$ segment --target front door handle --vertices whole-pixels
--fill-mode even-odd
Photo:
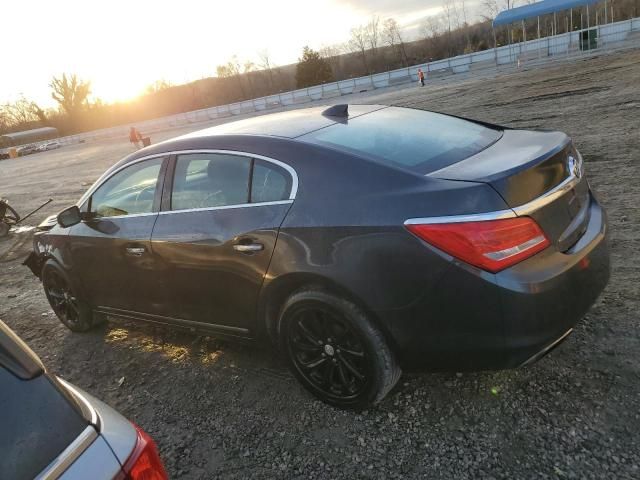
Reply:
[[[146,251],[145,247],[126,247],[126,251],[128,255],[140,257],[138,256],[142,256],[145,252]]]
[[[251,243],[249,244],[239,244],[233,245],[233,248],[237,251],[243,253],[253,253],[264,250],[264,245],[259,243]]]

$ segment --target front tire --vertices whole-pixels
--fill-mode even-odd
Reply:
[[[41,276],[45,294],[53,311],[62,323],[73,332],[86,332],[100,322],[100,317],[96,316],[95,321],[91,306],[79,296],[66,273],[54,260],[50,259],[45,262],[43,267]]]
[[[293,373],[305,388],[321,400],[336,407],[360,410],[379,403],[398,381],[401,371],[393,354],[382,334],[359,307],[347,300],[322,290],[305,290],[294,294],[287,300],[281,311],[279,327],[279,335],[282,349]]]

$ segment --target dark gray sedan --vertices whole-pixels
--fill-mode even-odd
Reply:
[[[582,158],[569,137],[562,133],[515,130],[437,113],[396,107],[339,105],[286,112],[230,123],[177,138],[136,152],[110,168],[76,204],[41,226],[27,263],[42,280],[49,301],[62,322],[75,331],[85,331],[109,316],[158,323],[244,340],[266,339],[279,346],[300,382],[321,399],[339,407],[362,408],[380,401],[398,380],[401,369],[450,370],[513,368],[536,360],[564,339],[602,291],[610,275],[606,216],[585,179]]]

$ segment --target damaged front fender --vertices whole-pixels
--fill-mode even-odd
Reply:
[[[44,262],[44,257],[32,251],[28,256],[23,262],[22,264],[29,268],[36,277],[40,278],[42,269]]]

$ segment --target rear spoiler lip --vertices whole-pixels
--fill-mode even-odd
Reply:
[[[0,320],[0,367],[4,368],[18,378],[22,380],[30,380],[39,376],[45,372],[45,367],[37,355],[29,348],[27,344],[14,333],[4,322]]]
[[[526,169],[520,166],[504,170],[485,176],[475,177],[471,179],[458,177],[459,164],[453,164],[426,174],[427,176],[443,180],[470,181],[479,183],[490,184],[497,179],[506,175],[511,175]],[[526,164],[533,165],[538,164],[548,159],[561,152],[565,149],[573,145],[573,141],[571,137],[562,131],[554,130],[534,130],[508,129],[514,132],[556,134],[561,135],[562,139],[551,148],[545,151],[539,155],[528,160]],[[502,138],[490,145],[485,149],[471,156],[466,158],[459,163],[465,162],[483,154],[506,136]]]
[[[513,130],[514,128],[492,123],[463,116],[444,112],[436,111],[431,112],[456,118],[470,122],[495,130]]]

